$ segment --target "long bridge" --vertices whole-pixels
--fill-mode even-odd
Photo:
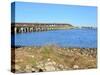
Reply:
[[[21,33],[30,32],[43,31],[56,30],[65,29],[69,29],[74,27],[70,24],[60,23],[11,23],[11,32],[14,33]]]

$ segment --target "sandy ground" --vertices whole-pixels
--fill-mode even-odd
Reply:
[[[52,71],[58,71],[69,70],[84,69],[89,69],[96,68],[97,66],[97,49],[95,48],[61,48],[55,45],[49,45],[51,46],[35,47],[22,47],[16,48],[12,48],[12,68],[11,66],[12,72],[20,73],[33,72],[37,72]]]

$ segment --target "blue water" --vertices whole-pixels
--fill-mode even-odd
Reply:
[[[17,34],[15,36],[15,45],[18,46],[41,46],[49,44],[55,44],[62,47],[73,47],[88,48],[97,48],[97,30],[95,29],[71,29],[69,30],[58,30],[39,32],[33,32]]]

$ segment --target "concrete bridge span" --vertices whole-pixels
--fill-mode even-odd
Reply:
[[[61,23],[12,23],[11,25],[11,29],[12,33],[14,32],[17,33],[21,33],[30,32],[43,31],[54,30],[65,29],[69,29],[74,27],[70,24],[67,24],[63,23],[65,24]]]

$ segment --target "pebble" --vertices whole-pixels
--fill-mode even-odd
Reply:
[[[30,56],[33,58],[34,58],[34,55]]]
[[[15,65],[15,69],[18,70],[20,69],[20,66],[19,65]]]
[[[48,58],[47,60],[49,61],[52,60]]]
[[[74,65],[73,67],[74,69],[78,69],[80,67],[78,65]]]

